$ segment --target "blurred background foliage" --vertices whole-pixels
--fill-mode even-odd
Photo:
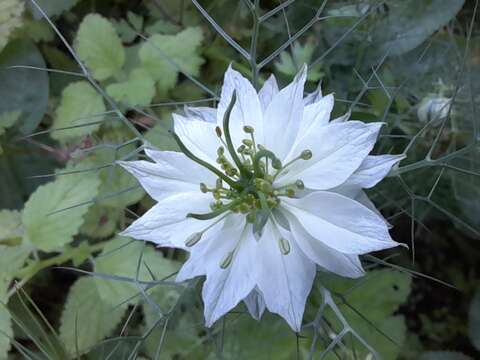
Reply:
[[[252,0],[35,0],[0,0],[0,359],[309,359],[372,359],[377,353],[384,359],[460,360],[480,358],[480,150],[479,146],[480,58],[478,0],[390,0],[384,1]],[[336,93],[335,116],[351,111],[353,119],[386,122],[376,149],[379,153],[404,153],[406,158],[391,176],[368,194],[393,226],[394,240],[408,244],[411,250],[396,250],[363,258],[369,274],[357,282],[319,273],[308,302],[302,333],[294,334],[278,317],[268,314],[258,323],[247,315],[242,304],[211,329],[204,328],[200,295],[201,279],[184,284],[174,284],[175,274],[186,256],[178,251],[165,251],[115,235],[153,204],[133,178],[114,164],[118,160],[142,158],[146,143],[164,150],[177,150],[169,134],[172,112],[190,111],[184,106],[215,106],[225,69],[230,64],[260,85],[273,72],[283,85],[291,80],[304,62],[309,65],[307,92],[313,91],[321,81],[324,93]]]

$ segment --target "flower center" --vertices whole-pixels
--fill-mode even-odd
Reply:
[[[210,188],[204,183],[200,183],[200,190],[204,193],[211,193],[213,198],[211,205],[211,212],[204,214],[188,214],[187,217],[203,220],[207,220],[219,217],[219,222],[223,213],[230,212],[245,214],[247,221],[253,224],[253,232],[260,233],[271,213],[280,203],[282,197],[294,197],[296,192],[305,188],[303,182],[299,179],[292,183],[287,185],[276,187],[274,183],[276,179],[284,170],[295,162],[301,160],[309,160],[312,156],[311,150],[305,150],[297,157],[285,164],[280,161],[274,153],[255,141],[255,129],[250,126],[244,126],[243,130],[246,136],[241,145],[235,149],[231,138],[229,126],[230,115],[236,98],[235,92],[223,118],[223,128],[216,127],[216,133],[222,144],[217,150],[217,160],[218,168],[198,158],[187,149],[177,135],[173,135],[182,152],[191,159],[213,172],[217,177],[215,187]],[[192,246],[202,237],[200,232],[186,241],[187,246]]]

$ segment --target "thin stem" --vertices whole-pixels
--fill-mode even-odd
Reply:
[[[253,12],[253,32],[251,41],[250,54],[250,63],[252,71],[252,82],[255,89],[257,89],[258,83],[259,68],[256,62],[257,44],[258,44],[259,30],[260,23],[259,18],[259,0],[255,0]]]

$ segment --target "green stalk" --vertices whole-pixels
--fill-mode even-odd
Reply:
[[[206,168],[215,174],[233,188],[237,190],[242,190],[242,186],[224,174],[218,169],[207,162],[202,160],[194,155],[183,143],[178,136],[178,135],[171,131],[173,137],[180,149],[187,157],[196,162],[200,165]]]
[[[249,176],[235,150],[231,137],[229,126],[230,118],[233,107],[236,101],[236,91],[234,90],[229,104],[225,112],[223,119],[223,131],[224,131],[227,148],[232,158],[239,170],[242,176],[247,177]]]

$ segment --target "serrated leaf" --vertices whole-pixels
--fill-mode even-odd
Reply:
[[[423,353],[421,357],[420,356],[420,360],[473,360],[472,358],[463,354],[458,352],[444,351],[436,351],[434,352],[429,352]]]
[[[45,68],[46,66],[41,54],[36,47],[30,40],[24,39],[18,39],[10,42],[0,54],[0,91],[0,113],[20,111],[22,115],[19,120],[19,129],[24,134],[29,134],[36,128],[44,116],[47,106],[49,95],[49,84],[47,72],[22,68],[10,69],[7,67],[16,66],[29,66],[41,68]]]
[[[51,133],[52,138],[63,142],[77,138],[92,133],[100,127],[100,124],[81,126],[89,123],[102,121],[104,117],[104,113],[106,109],[102,96],[86,81],[81,81],[70,84],[63,90],[60,104],[56,110],[55,117],[53,124],[54,129],[76,126],[78,127],[60,131],[56,131]]]
[[[121,209],[104,206],[100,204],[96,204],[91,207],[84,218],[85,218],[84,222],[80,230],[81,233],[94,238],[105,238],[113,234],[117,228],[117,224],[120,218],[122,213]]]
[[[198,75],[200,67],[204,61],[198,54],[198,49],[203,39],[203,35],[201,29],[197,27],[190,27],[175,35],[164,35],[156,34],[149,38],[141,47],[139,51],[139,57],[142,67],[146,69],[157,82],[158,90],[163,93],[174,87],[177,81],[179,70],[185,72],[194,76]]]
[[[72,241],[74,235],[78,233],[80,227],[84,221],[83,217],[86,213],[91,205],[89,202],[97,196],[99,186],[100,182],[96,173],[77,173],[60,176],[54,181],[41,186],[34,192],[26,203],[22,217],[22,221],[25,227],[25,238],[39,249],[45,251],[50,251],[55,250],[67,244]],[[77,170],[77,167],[69,167],[61,171]],[[68,210],[52,213],[64,209]]]
[[[4,209],[6,210],[0,210],[0,243],[10,240],[15,240],[21,238],[23,235],[23,227],[22,223],[21,214],[19,211]]]
[[[110,84],[106,89],[107,92],[115,101],[120,102],[130,107],[133,107],[139,105],[146,105],[150,104],[152,99],[155,94],[155,83],[146,70],[140,69],[134,69],[129,76],[128,80],[120,83]]]
[[[60,337],[64,344],[71,354],[76,354],[77,346],[80,354],[85,352],[97,343],[110,335],[120,322],[125,312],[125,308],[115,307],[103,301],[100,297],[94,279],[90,277],[81,277],[72,286],[69,292],[61,318]]]
[[[0,52],[2,51],[8,42],[10,36],[13,31],[17,28],[21,26],[22,22],[22,16],[24,8],[24,2],[17,0],[2,0],[0,3]]]
[[[49,17],[53,16],[57,16],[70,9],[81,0],[36,0],[36,2],[40,7]],[[36,19],[41,19],[43,16],[33,4],[30,5],[33,14]]]
[[[346,301],[365,317],[363,318],[349,307],[337,301],[338,306],[352,328],[368,342],[385,360],[396,359],[400,350],[401,345],[405,339],[406,327],[403,316],[393,315],[400,305],[405,302],[410,291],[410,277],[406,274],[391,270],[377,270],[368,272],[365,277],[357,280],[347,279],[324,273],[319,273],[319,280],[322,284],[333,292],[343,294],[347,292]],[[400,347],[390,341],[367,322],[365,318],[397,343]],[[353,288],[357,282],[361,282],[359,286]],[[367,351],[363,349],[365,356]]]
[[[473,345],[480,351],[480,289],[478,289],[471,303],[469,313],[469,336]]]
[[[119,73],[123,66],[125,61],[125,52],[120,39],[113,25],[105,18],[97,14],[90,14],[85,17],[80,26],[76,39],[76,49],[81,60],[85,62],[87,66],[92,72],[96,80],[105,80]]]
[[[157,280],[163,279],[178,270],[178,264],[170,260],[164,258],[161,252],[157,251],[151,246],[139,241],[133,240],[123,237],[118,236],[107,244],[101,254],[95,260],[95,272],[108,275],[126,277],[132,279],[136,278],[138,264],[141,255],[143,251],[142,261],[139,268],[139,273],[138,280],[145,281],[153,281],[150,271]],[[112,279],[103,279],[99,277],[95,279],[101,298],[105,301],[114,305],[119,305],[120,303],[128,300],[128,303],[135,303],[142,297],[134,297],[139,291],[133,282],[129,282]]]

